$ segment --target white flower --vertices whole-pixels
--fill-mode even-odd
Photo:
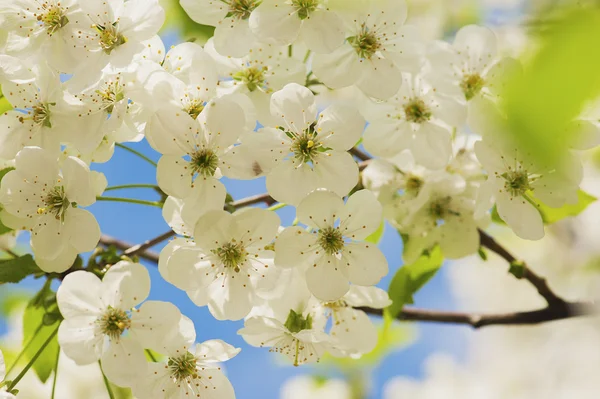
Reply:
[[[59,328],[58,340],[63,351],[79,365],[90,364],[101,360],[104,373],[114,383],[121,386],[131,386],[140,375],[146,373],[147,367],[144,352],[145,348],[155,347],[176,328],[181,316],[178,308],[169,303],[156,301],[147,301],[138,308],[134,308],[146,299],[150,290],[150,278],[146,269],[139,264],[122,261],[110,267],[101,281],[95,274],[85,271],[76,271],[66,276],[57,292],[57,302],[64,319]]]
[[[234,389],[220,367],[220,363],[229,360],[237,355],[241,351],[220,340],[210,340],[194,346],[196,335],[193,324],[187,317],[182,316],[179,325],[179,329],[175,334],[165,337],[160,346],[151,349],[160,354],[164,354],[168,356],[163,362],[149,363],[147,373],[142,375],[132,389],[133,393],[140,398],[153,398],[176,399],[191,397],[222,399],[235,399]]]
[[[329,351],[332,355],[340,357],[352,357],[357,358],[374,350],[378,341],[378,332],[376,327],[365,312],[354,307],[368,307],[376,309],[383,309],[392,303],[385,291],[376,287],[364,287],[351,285],[349,291],[339,300],[332,302],[321,302],[319,306],[326,316],[332,320],[331,327],[329,333],[333,339]]]
[[[157,0],[114,0],[112,1],[86,1],[80,2],[80,6],[91,21],[91,25],[86,21],[78,26],[77,37],[78,45],[83,47],[88,51],[87,58],[79,61],[75,78],[81,79],[83,84],[88,79],[87,84],[95,81],[104,67],[109,65],[114,68],[124,68],[130,65],[135,55],[144,50],[142,42],[153,38],[162,26],[165,18],[165,12]]]
[[[403,25],[407,16],[407,7],[404,0],[380,0],[382,1],[364,2],[357,10],[347,11],[344,16],[346,36],[344,44],[329,54],[315,54],[313,64],[315,75],[327,86],[336,89],[356,85],[368,96],[380,99],[386,99],[396,94],[402,82],[401,72],[412,71],[420,65],[420,48],[416,28]]]
[[[2,353],[2,351],[0,351],[0,383],[3,383],[6,376],[6,367],[4,357]],[[13,399],[16,397],[15,396],[7,392],[5,386],[4,388],[0,388],[0,399]]]
[[[284,383],[281,389],[280,399],[352,399],[352,390],[348,383],[343,380],[337,379],[328,379],[324,381],[317,377],[309,376],[299,376],[289,380]]]
[[[64,91],[58,74],[50,69],[48,65],[40,63],[33,70],[36,80],[32,82],[18,83],[8,81],[2,82],[2,92],[14,108],[0,116],[0,158],[7,159],[13,159],[18,151],[25,146],[37,146],[58,152],[66,131],[78,131],[84,128],[79,116],[64,100]]]
[[[481,125],[481,114],[498,100],[506,77],[520,69],[520,65],[514,59],[506,58],[500,59],[497,50],[497,38],[490,29],[474,25],[468,25],[458,31],[452,46],[442,42],[437,42],[430,51],[428,57],[432,66],[431,72],[428,77],[436,87],[444,93],[452,94],[456,98],[469,103],[469,116],[468,121],[471,128],[478,130]]]
[[[367,150],[377,157],[391,158],[408,148],[418,164],[431,169],[440,169],[446,166],[452,154],[451,133],[451,128],[462,125],[466,119],[466,106],[455,98],[445,95],[442,91],[431,85],[419,75],[403,74],[404,82],[400,90],[394,97],[378,106],[365,132],[363,144]]]
[[[279,353],[285,355],[295,366],[318,361],[329,346],[330,339],[321,328],[315,328],[313,317],[309,311],[290,309],[285,321],[270,317],[259,316],[251,317],[245,321],[244,327],[238,331],[247,343],[256,347],[269,347],[271,352]]]
[[[321,188],[329,189],[341,196],[345,195],[356,185],[358,178],[358,167],[351,155],[345,152],[356,144],[364,128],[365,121],[355,108],[338,104],[334,104],[326,109],[314,120],[317,114],[314,94],[305,87],[295,84],[288,84],[282,90],[273,94],[271,98],[271,112],[282,124],[276,128],[267,127],[241,137],[242,145],[233,150],[241,159],[245,159],[246,170],[256,175],[267,174],[266,184],[270,195],[278,201],[290,204],[296,204],[312,191]]]
[[[257,118],[264,125],[271,125],[274,119],[271,115],[269,107],[272,92],[282,89],[287,83],[294,83],[303,84],[306,79],[306,67],[304,63],[288,55],[288,48],[271,45],[260,44],[252,48],[247,56],[240,58],[225,57],[216,52],[212,38],[205,44],[205,51],[210,54],[216,61],[221,79],[220,86],[224,92],[235,92],[247,95],[251,100],[258,113]]]
[[[345,39],[343,21],[337,14],[336,5],[324,0],[263,0],[260,4],[252,13],[249,20],[251,30],[261,42],[283,45],[290,45],[299,37],[310,50],[320,53],[329,53],[342,45]]]
[[[551,207],[560,207],[567,203],[577,203],[578,199],[577,193],[579,184],[581,180],[581,165],[574,159],[563,166],[563,169],[554,169],[550,170],[533,162],[516,148],[504,147],[494,142],[480,141],[474,144],[477,157],[488,174],[488,179],[481,187],[479,191],[477,210],[478,214],[487,212],[495,202],[498,214],[513,230],[519,237],[531,240],[541,239],[544,235],[544,227],[541,214],[532,200],[536,199]]]
[[[214,45],[216,50],[222,55],[235,57],[241,57],[247,54],[251,48],[256,42],[256,38],[250,29],[249,24],[249,19],[253,11],[258,7],[261,2],[260,0],[224,0],[220,1],[210,0],[180,0],[181,5],[189,16],[197,23],[205,25],[215,26],[214,37]]]
[[[89,23],[85,15],[81,11],[77,0],[47,0],[43,1],[33,0],[2,0],[0,4],[0,18],[2,18],[2,26],[8,33],[5,50],[9,54],[17,55],[22,59],[37,56],[62,72],[71,72],[77,61],[76,57],[85,54],[73,45],[72,39],[77,33],[77,24]]]
[[[268,290],[278,276],[277,271],[273,264],[274,252],[264,248],[274,239],[280,224],[279,218],[274,212],[255,208],[250,208],[233,214],[223,211],[209,211],[199,219],[195,229],[194,240],[197,245],[183,245],[169,250],[166,255],[168,259],[164,268],[170,282],[187,293],[198,306],[208,306],[211,313],[218,319],[239,320],[249,313],[261,290]]]
[[[275,264],[282,267],[298,267],[305,268],[308,287],[317,298],[326,301],[336,301],[348,292],[350,282],[357,285],[368,286],[375,285],[388,271],[387,261],[376,245],[365,242],[361,242],[380,227],[383,209],[373,194],[367,190],[361,190],[350,196],[346,204],[337,194],[327,191],[315,191],[304,199],[297,207],[297,219],[314,230],[312,234],[299,227],[289,227],[282,232],[275,243]]]
[[[4,224],[15,229],[31,231],[31,245],[39,267],[48,272],[61,272],[67,270],[72,264],[77,254],[93,250],[99,241],[100,231],[97,221],[91,213],[81,208],[92,205],[96,201],[97,189],[97,175],[90,173],[88,166],[78,158],[68,157],[60,166],[56,157],[47,151],[37,147],[26,147],[17,154],[15,165],[16,169],[4,176],[0,189],[0,202],[4,208],[2,218]]]

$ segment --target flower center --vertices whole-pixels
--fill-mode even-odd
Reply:
[[[202,149],[191,155],[191,165],[194,172],[205,177],[214,176],[216,170],[218,166],[219,159],[217,155],[212,150],[208,149]]]
[[[418,194],[423,184],[424,183],[422,179],[416,176],[409,176],[406,180],[406,191],[409,193],[416,195]]]
[[[477,73],[473,74],[465,75],[460,85],[464,93],[467,100],[471,100],[475,96],[481,91],[483,87],[485,82],[483,78],[478,74]]]
[[[104,315],[99,318],[96,322],[99,326],[102,333],[108,336],[112,340],[118,339],[123,333],[126,330],[131,326],[131,320],[125,311],[109,306]]]
[[[70,202],[66,196],[65,191],[63,186],[58,186],[53,188],[43,200],[45,207],[41,207],[36,210],[39,215],[49,213],[54,215],[57,220],[64,221],[65,214],[69,207],[77,205]]]
[[[233,79],[246,85],[249,91],[252,92],[258,89],[268,92],[266,85],[264,73],[267,69],[266,65],[265,67],[261,68],[254,67],[250,67],[238,72],[232,76]]]
[[[31,116],[23,117],[19,117],[19,121],[23,124],[25,120],[32,120],[36,125],[40,125],[44,127],[50,128],[52,127],[51,118],[51,114],[50,107],[56,104],[54,103],[38,103],[32,107],[30,112],[27,114]]]
[[[45,10],[45,13],[37,16],[37,20],[47,29],[47,34],[51,36],[58,30],[63,27],[69,23],[69,19],[65,14],[65,10],[59,5],[49,5],[44,3],[41,8]]]
[[[407,121],[415,123],[422,123],[428,121],[431,117],[432,113],[421,98],[412,98],[408,103],[404,105],[404,111]]]
[[[529,176],[527,172],[523,170],[519,171],[511,171],[504,173],[501,175],[505,180],[504,189],[513,197],[521,196],[531,189]]]
[[[322,144],[315,141],[317,135],[314,129],[314,123],[305,131],[303,133],[298,135],[289,132],[285,133],[294,140],[290,150],[294,153],[294,157],[301,162],[306,163],[313,161],[318,152],[323,148]]]
[[[344,240],[342,234],[338,228],[330,227],[319,230],[318,243],[323,249],[327,254],[332,255],[337,253],[344,248]]]
[[[189,114],[188,115],[194,119],[197,119],[200,114],[204,109],[205,107],[205,102],[199,99],[192,99],[192,100],[188,102],[184,109],[184,111]]]
[[[375,33],[371,31],[363,24],[360,31],[357,36],[350,37],[347,39],[352,46],[355,50],[359,57],[363,59],[369,59],[381,48],[381,44]]]
[[[232,269],[234,272],[239,273],[241,269],[240,266],[245,262],[247,255],[244,245],[240,242],[233,241],[225,244],[223,246],[213,251],[217,255],[224,266],[229,269]]]
[[[296,9],[298,13],[298,17],[303,20],[309,17],[311,13],[315,11],[319,3],[319,0],[292,0],[292,4]]]
[[[184,353],[186,354],[173,358],[169,358],[167,364],[172,378],[177,382],[185,381],[189,378],[197,378],[197,368],[196,359],[194,355],[188,352]]]
[[[291,309],[289,314],[284,325],[292,333],[297,333],[304,330],[312,329],[312,317],[309,313],[305,318],[301,313],[297,313]]]
[[[102,49],[109,56],[113,50],[127,42],[127,39],[122,34],[118,32],[118,21],[113,23],[105,26],[101,25],[92,25],[99,33],[99,42]]]
[[[101,108],[108,114],[112,113],[116,104],[121,101],[125,98],[124,92],[122,86],[118,80],[105,84],[104,90],[96,90],[96,93],[100,96]]]
[[[229,11],[226,17],[233,17],[238,19],[247,20],[254,9],[260,4],[260,0],[230,0],[229,5]]]
[[[429,208],[429,212],[432,217],[437,220],[443,219],[449,214],[457,214],[450,210],[451,197],[443,197],[435,200],[431,202]]]

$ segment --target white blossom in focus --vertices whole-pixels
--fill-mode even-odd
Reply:
[[[362,241],[379,228],[382,218],[382,208],[373,194],[367,190],[362,190],[351,195],[345,205],[342,198],[330,191],[316,191],[307,196],[297,207],[297,219],[312,229],[312,234],[299,227],[288,227],[279,236],[275,244],[275,264],[281,267],[297,267],[305,270],[308,287],[317,298],[324,301],[337,301],[349,291],[349,282],[363,286],[371,286],[377,284],[388,271],[387,261],[376,245]]]
[[[37,147],[26,147],[17,154],[15,165],[16,169],[6,174],[2,180],[0,188],[0,203],[4,208],[1,215],[4,224],[16,230],[31,230],[31,244],[38,266],[48,272],[61,272],[67,270],[72,264],[78,253],[88,252],[95,248],[100,238],[100,230],[94,215],[80,207],[91,206],[96,200],[98,193],[97,179],[99,175],[91,173],[87,165],[77,158],[69,157],[60,164],[55,156],[48,151]]]
[[[146,372],[147,368],[144,349],[156,346],[177,327],[181,315],[177,307],[167,302],[151,301],[144,302],[150,292],[150,276],[143,265],[122,261],[110,267],[101,281],[95,274],[85,271],[76,271],[67,275],[57,291],[57,302],[64,320],[59,327],[58,340],[62,349],[66,355],[80,365],[90,364],[101,360],[104,374],[114,383],[120,386],[132,386],[138,377]]]

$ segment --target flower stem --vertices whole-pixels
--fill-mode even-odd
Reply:
[[[44,325],[45,324],[41,323],[23,349],[18,355],[17,357],[11,366],[6,373],[6,376],[9,376],[25,353],[29,348],[32,344]]]
[[[274,211],[281,209],[287,206],[287,204],[283,203],[279,203],[267,208],[267,210]]]
[[[56,387],[58,371],[58,368],[60,356],[60,347],[59,350],[57,352],[56,363],[55,361],[54,372],[53,381],[51,395],[51,399],[54,399],[55,397]]]
[[[25,375],[37,360],[46,348],[55,337],[57,335],[60,324],[56,328],[32,358],[29,362],[19,374],[12,382],[8,388],[9,392],[13,390],[18,383]]]
[[[162,208],[162,203],[154,201],[150,201],[134,199],[127,198],[111,197],[96,197],[97,201],[121,202],[143,205],[152,206]]]
[[[100,360],[98,363],[100,367],[104,383],[107,390],[108,395],[110,399],[115,399],[115,397],[109,382],[104,373],[102,369],[102,366]]]
[[[145,155],[135,150],[120,143],[116,143],[115,145],[138,156],[146,161],[156,167],[158,164]]]
[[[121,185],[111,186],[106,188],[105,191],[109,191],[116,190],[132,188],[146,188],[157,189],[158,187],[157,185],[149,184],[127,184],[125,185]]]

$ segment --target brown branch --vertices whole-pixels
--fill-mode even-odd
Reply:
[[[138,255],[144,252],[148,249],[154,246],[175,236],[177,234],[173,231],[168,231],[152,239],[145,241],[144,243],[132,246],[126,249],[123,254],[127,256],[133,256]]]
[[[271,197],[267,192],[263,194],[257,195],[241,199],[233,202],[228,205],[230,205],[237,209],[248,206],[258,204],[264,203],[268,206],[274,205],[277,201]]]
[[[352,147],[348,152],[349,152],[357,158],[362,161],[367,161],[371,159],[371,157],[367,154],[361,150],[356,147]]]
[[[538,292],[547,302],[550,306],[555,305],[564,305],[565,301],[553,292],[545,279],[534,272],[523,263],[522,264],[523,270],[522,277],[534,286]],[[480,240],[481,245],[502,257],[511,265],[519,261],[492,237],[481,230],[479,230]]]
[[[405,308],[397,317],[398,320],[405,321],[414,321],[459,324],[465,324],[477,329],[482,327],[494,325],[508,325],[517,326],[530,325],[576,317],[595,314],[596,312],[590,304],[580,303],[565,303],[562,305],[555,305],[537,310],[521,312],[497,313],[482,314],[441,311],[413,308]],[[381,309],[363,308],[358,308],[369,314],[382,316],[383,312]]]
[[[126,251],[131,248],[135,248],[137,245],[121,240],[117,239],[109,235],[103,234],[100,239],[100,243],[105,246],[113,246],[120,250]],[[135,253],[137,256],[148,261],[158,263],[159,258],[159,254],[155,252],[148,250],[149,247]],[[146,242],[153,241],[154,240],[150,240]]]

